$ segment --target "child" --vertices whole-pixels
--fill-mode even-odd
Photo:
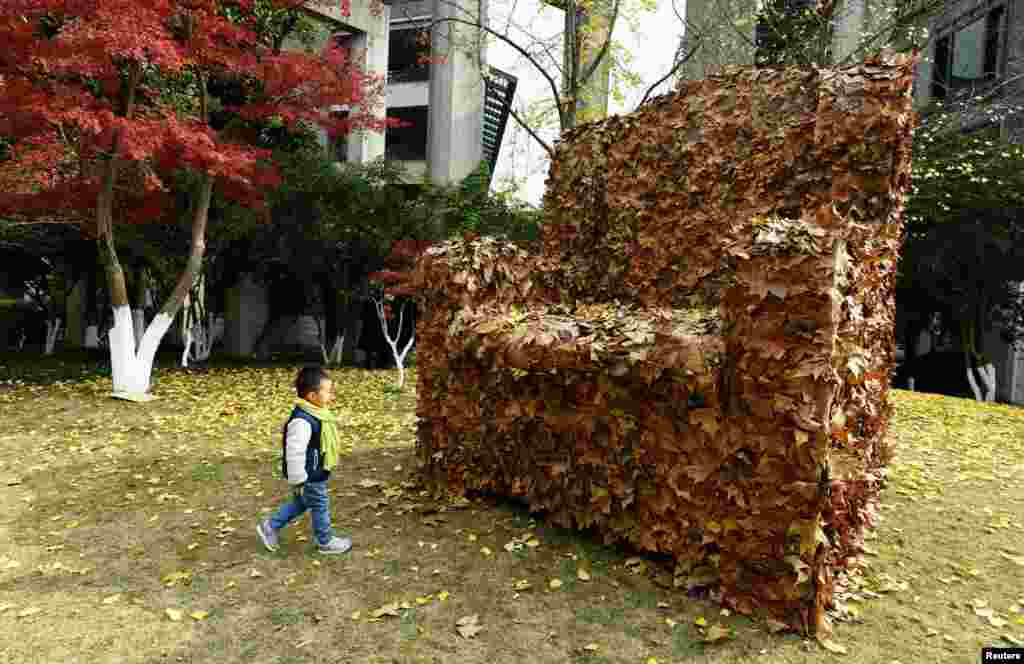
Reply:
[[[327,481],[339,455],[350,453],[350,447],[343,450],[338,435],[336,418],[327,407],[334,400],[333,383],[321,367],[305,367],[299,371],[296,380],[296,390],[299,397],[285,427],[282,445],[282,472],[291,486],[293,499],[284,505],[271,517],[258,524],[257,531],[265,547],[272,552],[279,548],[277,532],[308,509],[311,513],[313,532],[318,544],[319,552],[325,554],[343,554],[351,548],[351,539],[334,536],[330,524],[329,500],[327,492]]]

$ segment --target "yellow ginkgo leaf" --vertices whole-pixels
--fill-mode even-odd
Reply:
[[[587,569],[581,567],[577,571],[577,578],[582,581],[591,581],[591,576]]]
[[[697,626],[703,627],[707,625],[707,622],[704,616],[698,616],[694,621]]]
[[[557,579],[551,579],[548,584],[550,588],[554,590],[559,589],[563,585],[561,580]]]
[[[165,609],[166,614],[171,621],[181,621],[183,617],[183,613],[181,610],[170,608]]]
[[[822,639],[818,642],[827,650],[835,654],[846,654],[847,651],[846,647],[830,639]]]
[[[120,594],[116,594],[105,598],[102,600],[102,604],[108,605],[116,602],[120,600],[121,596]]]
[[[446,601],[449,597],[450,595],[448,591],[444,590],[445,591],[441,591],[438,595],[438,599],[442,602]]]
[[[201,621],[205,619],[209,616],[209,612],[201,610],[197,610],[190,613],[190,617],[197,621]]]
[[[361,611],[359,610],[355,610],[351,615],[351,620],[356,621],[358,621],[361,617]]]

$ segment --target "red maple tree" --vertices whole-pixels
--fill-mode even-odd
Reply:
[[[383,80],[363,74],[347,50],[330,46],[318,54],[282,50],[281,22],[267,21],[268,12],[300,12],[308,0],[5,0],[0,7],[0,33],[6,46],[0,52],[0,135],[11,143],[12,156],[0,167],[0,213],[9,218],[77,224],[98,241],[106,268],[115,323],[109,337],[115,393],[146,394],[155,352],[201,268],[209,209],[215,186],[220,195],[259,207],[262,190],[276,182],[268,151],[257,148],[260,126],[270,120],[292,129],[318,125],[334,136],[358,128],[382,130],[385,122],[371,114],[383,94]],[[194,173],[195,189],[190,195],[191,243],[187,265],[172,292],[136,346],[124,276],[114,243],[117,224],[161,221],[172,211],[169,178],[183,170]],[[329,110],[340,105],[352,110],[343,118]]]

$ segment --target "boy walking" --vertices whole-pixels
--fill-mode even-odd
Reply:
[[[350,445],[343,449],[337,430],[337,419],[328,407],[334,398],[333,384],[325,370],[319,367],[305,367],[299,371],[296,380],[297,402],[285,426],[282,444],[282,473],[292,489],[292,500],[280,507],[276,513],[256,526],[257,531],[265,547],[272,552],[279,549],[277,532],[309,509],[312,519],[312,529],[321,554],[343,554],[352,547],[351,539],[334,536],[331,528],[327,482],[340,454],[349,454]]]

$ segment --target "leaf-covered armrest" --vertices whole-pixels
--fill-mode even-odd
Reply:
[[[806,215],[804,219],[765,218],[753,221],[747,241],[728,247],[736,269],[721,304],[730,364],[730,408],[768,418],[784,418],[803,430],[818,430],[823,426],[828,399],[821,386],[834,378],[833,364],[842,300],[841,290],[847,277],[848,261],[846,241],[838,227],[825,227]]]
[[[487,237],[468,240],[453,240],[429,249],[419,258],[407,284],[427,306],[456,309],[485,303],[500,306],[510,306],[543,299],[556,289],[551,280],[551,271],[546,269],[547,261],[531,254],[521,247],[508,241]]]

